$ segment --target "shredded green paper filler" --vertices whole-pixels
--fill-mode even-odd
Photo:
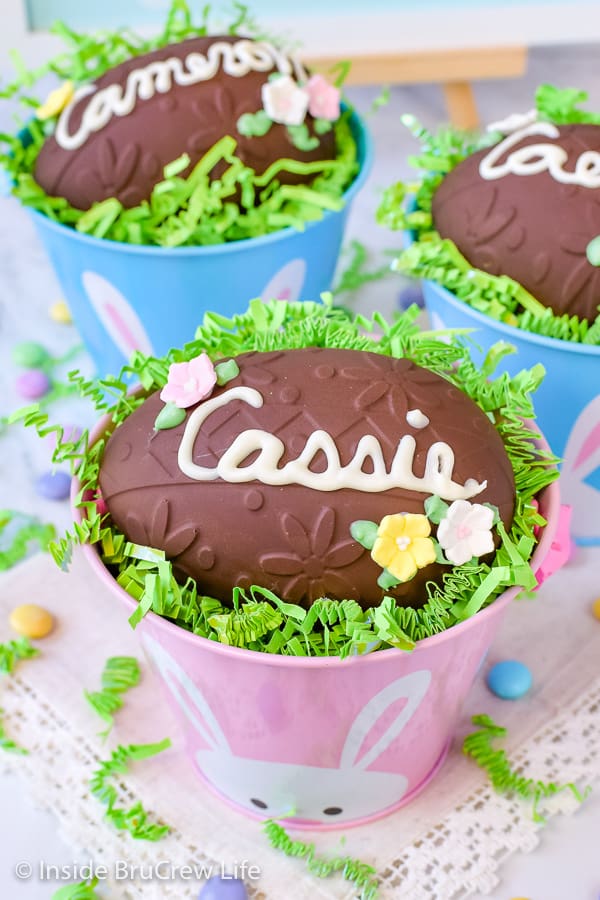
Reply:
[[[0,571],[4,571],[14,566],[26,556],[31,543],[37,543],[42,551],[47,551],[49,544],[56,536],[55,527],[51,524],[40,523],[37,519],[14,510],[0,510]]]
[[[379,894],[376,870],[371,866],[359,860],[346,856],[330,857],[328,858],[317,856],[315,852],[315,845],[293,840],[279,823],[268,819],[263,826],[266,834],[273,848],[279,850],[288,856],[305,859],[307,868],[310,873],[321,878],[325,878],[339,872],[359,890],[358,900],[376,900]]]
[[[2,719],[4,714],[4,710],[0,708],[0,750],[3,751],[20,755],[28,755],[28,751],[16,744],[13,740],[9,738],[5,731]]]
[[[493,347],[481,369],[476,368],[456,336],[419,330],[415,322],[420,310],[415,305],[390,324],[377,313],[370,320],[334,307],[331,295],[324,295],[322,303],[253,300],[246,312],[229,320],[215,313],[206,314],[193,342],[159,360],[136,352],[119,376],[91,382],[74,372],[70,377],[99,413],[108,415],[111,423],[92,445],[86,430],[76,442],[66,440],[61,426],[48,424],[48,415],[34,405],[14,413],[10,419],[36,428],[41,437],[54,432],[58,439],[53,461],[69,463],[81,486],[75,502],[82,517],[65,537],[50,547],[57,564],[67,569],[74,544],[93,544],[121,587],[139,604],[129,620],[134,627],[149,610],[198,635],[230,645],[264,652],[300,656],[345,656],[393,647],[410,651],[417,641],[448,629],[484,608],[511,585],[531,590],[537,585],[529,561],[536,542],[533,529],[545,523],[532,501],[538,493],[557,477],[556,458],[532,445],[532,433],[522,422],[534,416],[531,396],[545,374],[539,365],[511,377],[505,372],[492,381],[488,380],[503,349]],[[419,609],[400,607],[392,596],[385,596],[379,606],[364,611],[355,600],[318,599],[308,610],[286,601],[260,586],[233,590],[230,605],[204,594],[193,580],[178,584],[163,551],[130,543],[97,508],[98,474],[104,448],[111,431],[144,401],[145,396],[164,387],[170,363],[188,361],[205,351],[214,362],[251,350],[265,351],[309,346],[359,349],[411,360],[434,371],[467,393],[491,419],[503,440],[515,474],[516,504],[511,532],[499,531],[502,542],[491,563],[468,563],[445,572],[441,585],[431,582],[425,586],[424,605]],[[130,393],[131,382],[140,382],[142,393]]]
[[[155,842],[159,840],[169,832],[169,826],[153,823],[140,801],[127,808],[117,806],[118,792],[114,785],[108,783],[109,779],[125,774],[130,763],[147,759],[162,752],[171,746],[171,742],[168,738],[158,743],[139,745],[119,746],[113,751],[110,758],[102,763],[90,781],[91,792],[106,808],[106,817],[117,830],[125,830],[135,839],[145,840]]]
[[[466,736],[463,743],[463,752],[470,757],[482,768],[486,771],[495,790],[500,793],[516,794],[527,800],[533,801],[532,813],[534,821],[540,824],[545,824],[545,819],[537,808],[541,801],[569,789],[579,803],[583,802],[590,793],[589,787],[582,792],[572,783],[561,785],[525,777],[512,767],[503,749],[495,749],[492,745],[494,740],[505,736],[507,732],[505,728],[496,724],[490,716],[483,714],[472,716],[472,724],[479,726],[478,730]]]
[[[39,654],[39,650],[32,646],[28,638],[23,636],[19,638],[0,644],[0,673],[7,674],[11,674],[19,661],[33,658]]]
[[[101,690],[96,692],[84,691],[85,698],[97,714],[107,723],[108,727],[99,736],[106,738],[112,729],[114,722],[114,714],[123,707],[122,694],[131,688],[137,686],[140,680],[140,669],[138,661],[133,657],[110,657],[106,663],[101,678]]]
[[[88,881],[81,882],[77,884],[65,885],[53,893],[51,900],[101,900],[100,895],[94,890],[98,884],[98,879],[94,878]]]
[[[18,55],[12,54],[18,77],[0,92],[0,98],[19,97],[27,114],[18,123],[18,134],[0,134],[0,147],[5,146],[0,162],[13,182],[13,193],[24,205],[89,236],[133,244],[172,247],[210,245],[262,236],[289,227],[302,231],[307,223],[320,219],[326,210],[340,210],[344,205],[343,195],[358,172],[357,148],[349,126],[350,110],[346,109],[334,126],[336,159],[310,162],[285,159],[277,161],[259,175],[236,156],[237,141],[230,135],[223,136],[185,176],[191,160],[185,153],[165,167],[162,180],[154,187],[150,200],[128,210],[115,198],[109,198],[84,211],[72,207],[64,198],[50,197],[34,180],[33,173],[40,149],[56,124],[56,117],[46,124],[30,116],[41,103],[30,91],[42,77],[50,73],[77,86],[93,80],[121,62],[175,42],[212,33],[210,3],[203,8],[201,22],[195,25],[187,0],[173,0],[162,33],[148,40],[128,30],[80,35],[59,22],[52,29],[66,44],[64,52],[36,70],[28,70]],[[234,34],[240,29],[261,36],[243,4],[234,4],[238,14],[226,30]],[[281,172],[310,176],[310,184],[282,185],[279,179]],[[211,179],[210,174],[219,163],[225,169],[219,179]]]
[[[403,122],[421,144],[421,154],[409,158],[410,164],[421,173],[420,179],[413,182],[399,182],[386,189],[377,213],[378,222],[392,229],[410,232],[414,240],[392,265],[401,274],[438,283],[474,309],[500,322],[546,337],[600,347],[600,312],[592,323],[574,316],[558,315],[543,305],[516,281],[507,276],[494,276],[471,266],[452,241],[443,238],[433,229],[432,212],[432,198],[443,178],[473,152],[498,141],[501,136],[495,132],[479,137],[447,127],[434,134],[420,126],[413,116],[403,116]],[[536,107],[539,119],[559,125],[580,122],[600,124],[600,115],[581,110],[578,105],[588,99],[586,92],[543,85],[536,92]]]

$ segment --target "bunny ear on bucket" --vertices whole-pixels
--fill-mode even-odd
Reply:
[[[582,483],[600,467],[600,395],[598,395],[586,406],[578,418],[570,434],[564,454],[563,477],[571,477]],[[596,481],[600,480],[600,476]]]
[[[99,320],[113,342],[128,361],[134,351],[138,350],[147,355],[153,355],[153,348],[147,333],[136,312],[118,289],[104,277],[95,272],[87,270],[82,273],[82,285]]]
[[[431,672],[427,670],[419,670],[392,682],[369,700],[356,717],[350,729],[343,748],[340,761],[340,769],[365,769],[381,756],[402,731],[419,706],[428,690],[431,680]],[[392,722],[383,732],[366,753],[358,760],[358,756],[366,738],[370,736],[384,713],[399,700],[406,698],[406,702],[402,709]]]
[[[183,670],[158,642],[149,637],[145,636],[144,641],[145,648],[182,712],[211,749],[220,751],[231,756],[231,750],[226,738],[212,710],[200,690]]]

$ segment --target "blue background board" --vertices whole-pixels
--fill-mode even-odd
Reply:
[[[169,0],[105,0],[101,2],[83,2],[79,0],[26,0],[30,29],[45,30],[57,19],[62,19],[75,28],[102,27],[117,27],[125,23],[132,26],[160,24],[164,21],[164,15],[169,6]],[[373,12],[422,12],[429,8],[466,10],[476,8],[505,8],[554,4],[564,6],[564,0],[458,0],[370,0],[369,9]],[[365,13],[365,0],[304,0],[294,10],[294,15],[342,14]],[[250,3],[252,14],[260,19],[260,15],[280,17],[285,11],[280,0],[254,0]],[[190,5],[200,14],[205,0],[191,0]],[[215,3],[221,12],[226,10],[226,4]]]

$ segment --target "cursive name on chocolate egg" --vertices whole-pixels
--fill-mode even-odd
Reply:
[[[495,180],[510,174],[522,176],[535,175],[547,170],[551,177],[560,183],[573,184],[592,189],[600,187],[600,153],[592,150],[585,151],[577,158],[574,171],[566,171],[564,166],[568,159],[568,154],[560,145],[547,143],[529,144],[508,153],[504,162],[498,163],[502,157],[523,139],[533,135],[540,135],[553,139],[559,138],[560,132],[555,125],[545,122],[536,122],[511,134],[493,148],[481,161],[479,167],[480,176],[486,180]]]
[[[413,473],[416,444],[413,435],[405,435],[400,439],[389,472],[386,467],[380,442],[374,435],[363,435],[348,465],[341,465],[339,452],[330,434],[320,428],[311,434],[299,456],[282,467],[277,467],[286,449],[279,437],[260,429],[248,429],[239,434],[214,467],[201,466],[193,462],[193,447],[203,424],[213,412],[235,400],[239,400],[255,408],[263,406],[263,397],[257,390],[247,387],[235,387],[201,404],[188,419],[178,451],[178,466],[184,474],[197,481],[213,481],[219,478],[230,483],[241,483],[256,480],[264,484],[278,486],[296,484],[320,491],[334,491],[346,488],[369,493],[381,492],[399,488],[437,495],[446,500],[468,499],[482,492],[488,482],[479,483],[471,477],[462,485],[452,480],[455,456],[452,448],[444,441],[437,441],[428,449],[424,473],[421,478]],[[326,467],[324,472],[314,472],[309,467],[319,452],[325,455]],[[258,451],[258,457],[247,466],[240,466],[246,459]],[[372,472],[362,471],[367,459],[372,463]]]
[[[83,146],[90,136],[104,128],[112,118],[126,116],[132,113],[138,101],[150,100],[156,93],[164,94],[171,90],[174,83],[180,86],[187,86],[212,79],[222,67],[227,75],[240,78],[252,71],[265,72],[275,68],[283,75],[294,75],[298,81],[307,80],[307,73],[297,60],[286,56],[269,43],[242,39],[232,43],[216,41],[208,47],[206,54],[192,51],[182,59],[174,56],[163,60],[156,60],[141,68],[132,70],[129,74],[125,85],[112,84],[100,90],[93,84],[80,87],[60,116],[55,131],[55,139],[59,146],[66,150],[75,150]],[[70,132],[70,122],[73,111],[80,102],[90,97],[78,127]]]

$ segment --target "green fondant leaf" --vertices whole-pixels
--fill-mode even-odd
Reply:
[[[225,362],[216,364],[215,366],[215,370],[217,378],[217,383],[219,386],[223,386],[236,377],[239,373],[239,367],[235,360],[232,359]]]
[[[384,590],[388,590],[398,585],[401,581],[397,577],[392,575],[387,569],[384,569],[382,573],[377,580],[377,584]]]
[[[259,137],[266,135],[274,123],[264,110],[259,110],[255,113],[246,113],[239,117],[237,121],[236,127],[239,133],[244,136],[250,137],[254,136]]]
[[[592,239],[587,246],[586,253],[587,258],[590,264],[594,266],[600,266],[600,235]]]
[[[350,527],[350,532],[353,539],[369,550],[373,548],[377,535],[378,527],[376,523],[368,520],[355,520]]]
[[[176,427],[184,421],[186,417],[186,410],[179,407],[174,403],[168,402],[159,413],[156,418],[154,425],[154,430],[168,430]]]
[[[424,507],[427,518],[434,524],[438,524],[447,516],[449,505],[439,497],[435,495],[432,495],[425,500]]]
[[[331,131],[333,127],[333,124],[331,120],[320,118],[316,118],[313,123],[314,131],[319,135],[323,135]]]
[[[310,135],[307,125],[303,123],[299,125],[287,125],[287,131],[293,144],[297,149],[308,152],[319,147],[319,141],[317,137]]]

